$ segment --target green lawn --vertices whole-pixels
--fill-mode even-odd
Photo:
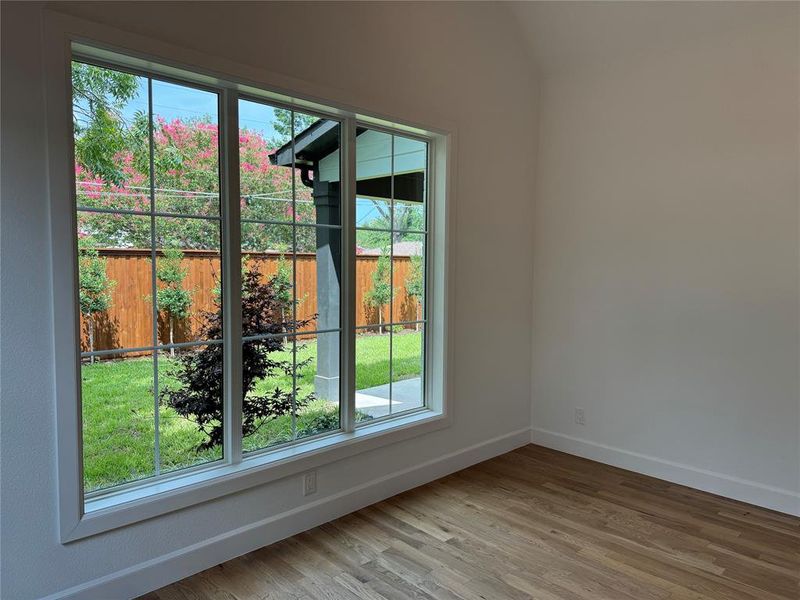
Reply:
[[[155,433],[154,427],[153,372],[151,357],[122,360],[110,360],[82,366],[83,439],[85,489],[89,491],[155,475],[154,457]],[[199,452],[195,449],[205,439],[192,422],[179,416],[170,408],[159,406],[160,469],[161,473],[221,458],[221,448]],[[389,335],[359,335],[356,344],[356,388],[362,389],[389,383]],[[395,380],[419,376],[421,333],[403,332],[393,336],[393,371]],[[298,415],[296,421],[298,438],[338,428],[338,408],[322,398],[309,403]],[[244,440],[244,448],[247,452],[292,440],[292,419],[288,415],[263,424],[257,432]],[[316,341],[298,342],[297,356],[298,362],[310,357],[310,363],[297,371],[297,379],[301,398],[313,392],[316,367]],[[159,357],[159,387],[180,385],[169,374],[171,362],[166,355]],[[277,387],[291,389],[291,376],[282,376],[259,382],[256,392]],[[291,350],[287,349],[280,358],[291,360]]]

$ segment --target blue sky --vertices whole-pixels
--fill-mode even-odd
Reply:
[[[178,118],[183,120],[209,117],[211,122],[217,123],[217,95],[211,92],[156,80],[153,80],[153,103],[154,117],[162,117],[169,121]],[[241,100],[239,108],[239,118],[241,126],[259,132],[267,138],[272,138],[275,132],[272,123],[275,114],[272,107]],[[139,86],[137,97],[130,101],[123,110],[123,116],[130,121],[137,111],[147,112],[147,79],[137,77]]]
[[[162,117],[169,121],[178,118],[184,120],[190,119],[207,118],[212,122],[217,123],[217,95],[211,92],[156,80],[153,79],[153,105],[154,117]],[[239,116],[240,124],[248,129],[260,132],[267,140],[275,134],[272,124],[274,117],[274,110],[268,106],[243,100],[239,104]],[[147,79],[138,77],[139,93],[123,108],[123,117],[130,122],[138,111],[147,113]],[[359,225],[364,225],[379,215],[373,202],[359,197],[356,204],[356,220]]]

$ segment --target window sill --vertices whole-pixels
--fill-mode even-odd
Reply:
[[[352,433],[336,433],[286,447],[245,457],[241,463],[216,465],[182,474],[163,480],[91,498],[86,500],[83,515],[72,530],[62,536],[62,543],[74,541],[161,515],[283,478],[364,452],[424,434],[448,426],[449,420],[444,414],[424,409],[359,427]]]

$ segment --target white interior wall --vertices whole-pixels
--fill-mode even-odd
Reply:
[[[422,123],[455,123],[458,137],[453,205],[456,214],[455,277],[449,309],[454,316],[453,425],[444,430],[318,469],[318,495],[303,499],[298,476],[66,545],[58,542],[52,328],[50,313],[49,235],[40,3],[2,3],[2,319],[2,483],[2,597],[20,600],[70,591],[80,597],[118,597],[164,583],[382,497],[526,441],[530,415],[531,278],[509,276],[529,272],[531,257],[529,172],[535,145],[535,91],[521,40],[508,35],[508,16],[490,5],[435,5],[263,3],[155,3],[52,4],[54,8],[220,57],[257,66],[337,90],[351,104]]]
[[[800,65],[797,3],[666,3],[574,5],[527,7],[537,21],[531,35],[551,36],[541,84],[538,176],[534,214],[534,274],[532,403],[533,440],[585,456],[800,515],[800,433],[798,251],[798,73]],[[574,423],[574,408],[585,410],[585,426]]]

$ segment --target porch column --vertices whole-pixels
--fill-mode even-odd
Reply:
[[[341,239],[341,230],[327,227],[316,227],[316,271],[317,293],[317,330],[337,329],[340,325]],[[334,334],[322,334],[317,341],[317,372],[315,378],[315,394],[319,398],[334,402],[339,402],[339,336]],[[340,225],[340,195],[338,182],[318,181],[314,180],[313,185],[313,194],[316,211],[316,224],[321,225]]]

